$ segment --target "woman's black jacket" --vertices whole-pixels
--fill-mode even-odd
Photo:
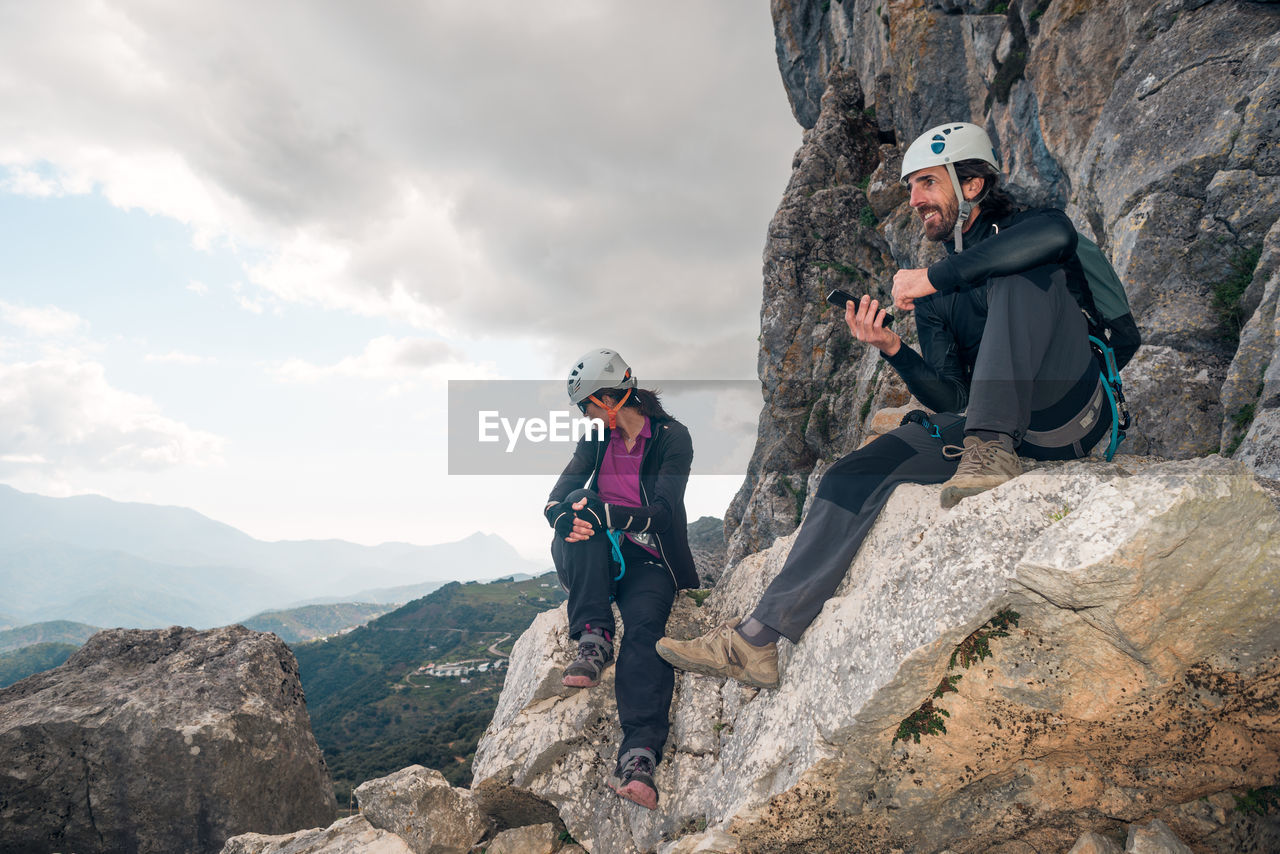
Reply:
[[[692,443],[687,427],[672,419],[650,418],[651,437],[647,439],[640,471],[640,485],[643,507],[625,509],[629,524],[619,530],[635,533],[655,534],[658,550],[671,573],[678,589],[699,587],[700,583],[688,541],[687,520],[684,497],[693,457]],[[585,486],[596,491],[599,473],[612,432],[605,428],[602,438],[585,437],[579,441],[572,458],[553,487],[548,500],[554,503],[562,501],[570,492]]]

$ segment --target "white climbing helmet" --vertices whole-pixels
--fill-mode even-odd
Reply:
[[[922,169],[934,166],[945,166],[958,202],[959,209],[954,232],[956,252],[963,250],[962,229],[973,207],[973,203],[964,198],[953,163],[969,160],[982,160],[998,172],[1000,167],[989,136],[982,127],[968,122],[951,122],[927,130],[910,145],[902,160],[900,180],[905,186],[910,175]]]
[[[982,127],[968,122],[954,122],[941,125],[924,132],[911,144],[903,158],[901,170],[901,180],[905,183],[909,175],[924,168],[975,159],[985,161],[998,171],[1000,167],[989,137]]]
[[[571,402],[575,405],[580,405],[599,389],[635,388],[637,384],[629,366],[616,351],[602,348],[590,351],[576,360],[568,375],[567,388]]]

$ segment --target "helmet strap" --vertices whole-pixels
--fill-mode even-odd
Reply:
[[[965,198],[953,163],[946,163],[945,168],[950,178],[957,199],[958,209],[953,235],[955,250],[958,253],[963,251],[963,240],[962,233],[975,204]]]
[[[617,414],[629,398],[633,389],[628,388],[618,403],[612,407],[608,406],[594,394],[590,395],[588,399],[593,402],[607,413],[609,421],[609,429],[612,430],[616,429]]]

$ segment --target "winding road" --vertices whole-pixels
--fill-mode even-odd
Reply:
[[[509,658],[508,654],[504,653],[497,649],[498,645],[504,643],[512,637],[512,633],[506,633],[504,636],[496,641],[487,648],[489,653],[495,656],[503,658]]]

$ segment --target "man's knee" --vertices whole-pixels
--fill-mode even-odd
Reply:
[[[895,430],[836,462],[821,478],[816,498],[829,501],[850,512],[859,512],[866,500],[884,480],[917,452]]]

